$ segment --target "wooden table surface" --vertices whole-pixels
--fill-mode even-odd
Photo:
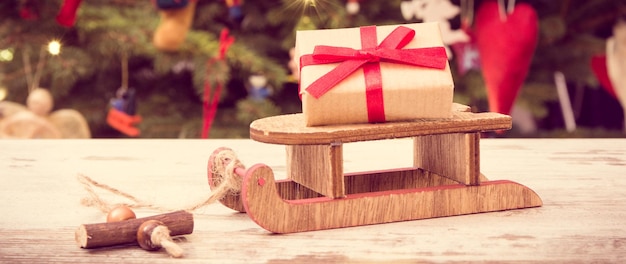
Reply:
[[[224,146],[234,149],[245,165],[264,163],[272,167],[278,179],[285,176],[285,147],[246,140],[213,139],[209,140],[4,140],[0,144],[0,263],[270,263],[381,263],[518,261],[529,262],[621,262],[626,260],[626,139],[481,139],[481,170],[490,180],[507,179],[523,184],[537,192],[544,202],[543,207],[499,212],[281,235],[272,234],[258,226],[242,213],[237,213],[217,203],[194,211],[195,232],[176,241],[186,251],[183,259],[170,258],[164,251],[148,252],[131,245],[86,250],[78,248],[73,234],[80,224],[105,222],[105,215],[96,208],[83,206],[80,200],[88,195],[76,178],[79,173],[160,206],[173,209],[183,209],[209,196],[206,171],[207,160],[214,149]],[[367,171],[411,166],[411,140],[401,139],[344,144],[345,172]],[[139,218],[165,212],[144,209],[135,211]],[[112,202],[126,202],[123,198],[101,192],[102,197]]]

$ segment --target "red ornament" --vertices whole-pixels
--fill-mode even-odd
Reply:
[[[486,1],[480,6],[476,14],[475,24],[476,34],[476,42],[480,55],[482,72],[487,88],[490,111],[509,114],[519,91],[528,73],[531,61],[536,47],[538,35],[538,21],[536,12],[529,4],[520,3],[515,6],[513,11],[505,15],[496,1]]]
[[[39,19],[39,14],[38,3],[35,3],[35,1],[21,1],[19,9],[19,14],[22,19],[29,21],[34,21]]]
[[[61,25],[65,27],[71,27],[75,24],[77,11],[80,5],[82,0],[64,0],[60,10],[56,18],[56,21]]]
[[[348,14],[353,15],[357,14],[359,11],[360,7],[359,0],[348,0],[346,4],[346,10]]]
[[[600,84],[609,94],[615,98],[617,98],[617,96],[608,75],[607,68],[606,59],[606,55],[602,54],[603,55],[596,55],[592,56],[591,61],[591,68],[594,73]]]

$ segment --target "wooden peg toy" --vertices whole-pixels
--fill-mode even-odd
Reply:
[[[208,172],[209,184],[227,174],[233,174],[242,181],[240,192],[223,198],[220,202],[229,208],[246,213],[260,226],[274,233],[289,233],[376,224],[440,217],[537,207],[542,205],[542,200],[534,191],[523,185],[507,180],[490,181],[480,173],[480,139],[483,132],[510,129],[512,125],[511,116],[495,113],[472,113],[467,106],[454,104],[453,117],[448,119],[422,119],[404,122],[307,127],[302,114],[281,115],[256,120],[250,124],[250,139],[265,143],[286,145],[287,161],[287,179],[276,181],[271,168],[263,164],[257,164],[245,169],[241,166],[222,166],[235,160],[221,158],[224,152],[233,152],[227,148],[218,148],[209,159]],[[373,171],[343,174],[343,144],[361,141],[403,138],[413,138],[413,167],[379,171]]]
[[[182,210],[169,213],[140,218],[126,220],[114,222],[87,224],[80,225],[75,232],[75,240],[79,247],[87,249],[133,243],[137,243],[137,233],[141,225],[146,222],[152,220],[158,221],[168,228],[170,232],[169,236],[176,236],[190,234],[193,232],[194,225],[193,216],[191,213]]]
[[[167,226],[160,221],[156,220],[148,220],[140,225],[137,231],[137,241],[140,247],[145,250],[152,251],[157,250],[163,248],[172,256],[176,258],[183,256],[183,250],[174,242],[170,236],[170,231]]]

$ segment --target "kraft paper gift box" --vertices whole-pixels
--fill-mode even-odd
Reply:
[[[335,29],[298,31],[296,35],[296,55],[299,59],[300,75],[300,90],[306,126],[361,123],[375,123],[391,121],[403,121],[424,118],[450,118],[454,85],[438,23],[416,23],[412,24]]]

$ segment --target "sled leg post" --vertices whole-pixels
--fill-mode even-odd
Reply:
[[[306,187],[327,197],[336,198],[345,196],[345,188],[343,176],[343,152],[341,143],[333,143],[326,145],[286,145],[287,164],[286,173],[290,179]]]
[[[466,185],[480,185],[480,171],[479,148],[480,133],[476,132],[474,133],[460,133],[429,135],[414,137],[414,166],[418,167],[451,179]]]

